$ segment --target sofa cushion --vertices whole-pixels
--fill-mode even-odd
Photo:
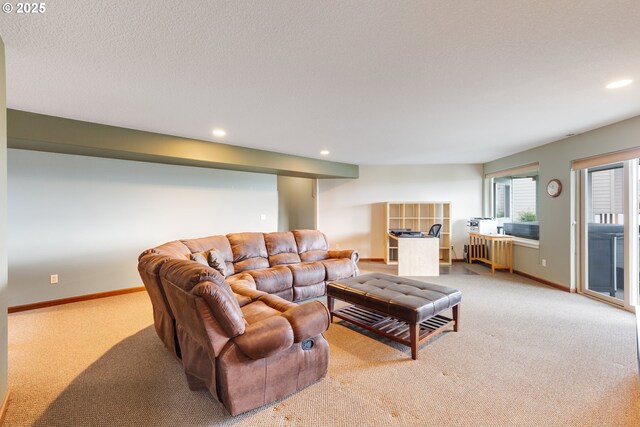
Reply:
[[[269,256],[269,262],[271,266],[284,265],[292,264],[301,262],[300,256],[296,253],[280,253],[280,254]]]
[[[293,281],[293,277],[291,271],[285,266],[275,266],[277,267],[264,268],[245,271],[254,278],[257,289],[268,293],[274,293],[285,290],[292,287]]]
[[[301,253],[316,250],[321,250],[328,251],[328,245],[325,234],[320,231],[316,230],[293,230],[292,233],[294,235],[298,249],[298,252]]]
[[[180,241],[193,253],[200,252],[207,252],[213,250],[215,250],[219,252],[225,262],[225,270],[226,275],[234,274],[233,263],[233,255],[230,244],[226,236],[218,235],[195,239],[185,239]]]
[[[298,301],[306,300],[307,299],[322,296],[326,293],[326,286],[324,281],[314,285],[303,286],[293,287],[293,300]]]
[[[236,273],[241,272],[266,268],[269,268],[269,263],[267,258],[255,257],[253,258],[245,259],[245,260],[234,263],[234,269]]]
[[[292,232],[275,232],[264,234],[265,243],[267,250],[269,262],[271,266],[298,263],[301,261],[299,256],[295,239]]]
[[[226,265],[220,253],[214,249],[208,252],[195,252],[190,255],[190,259],[199,263],[203,265],[211,267],[218,271],[221,275],[226,276]]]
[[[328,256],[328,243],[324,234],[317,230],[294,230],[292,232],[295,238],[299,254],[302,261],[318,261],[326,259]]]
[[[342,258],[344,259],[330,259],[321,261],[325,267],[326,271],[326,281],[331,281],[340,279],[347,278],[354,276],[355,272],[354,263],[349,259]]]
[[[293,287],[291,287],[280,291],[274,292],[272,295],[276,296],[287,301],[293,301],[294,295]],[[300,288],[303,289],[305,288]]]
[[[231,246],[233,257],[234,269],[236,273],[248,270],[254,270],[269,267],[268,257],[263,234],[261,233],[250,232],[248,233],[233,233],[226,235]]]
[[[199,252],[206,252],[214,249],[220,251],[223,255],[228,256],[230,261],[232,258],[231,248],[226,236],[220,235],[216,235],[207,237],[192,239],[182,239],[181,242],[186,246],[187,246],[192,253]]]
[[[266,304],[262,301],[258,300],[242,307],[241,308],[242,313],[245,320],[248,324],[253,324],[270,317],[280,315],[281,311],[275,309]]]
[[[209,265],[213,268],[217,270],[224,276],[226,276],[226,264],[222,253],[215,249],[209,251],[207,260]]]
[[[201,252],[191,253],[190,258],[193,261],[199,262],[198,263],[206,266],[210,266],[207,260],[206,255],[205,253]]]
[[[324,282],[326,274],[324,265],[320,262],[301,262],[303,263],[292,264],[285,266],[291,270],[293,278],[293,286],[296,287],[314,285]]]

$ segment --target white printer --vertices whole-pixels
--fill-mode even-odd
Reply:
[[[469,232],[477,233],[482,234],[497,234],[497,221],[492,218],[471,218],[467,224]]]

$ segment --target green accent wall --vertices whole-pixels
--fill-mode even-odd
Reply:
[[[316,212],[317,196],[316,189],[317,181],[312,179],[293,177],[278,176],[277,180],[278,202],[278,231],[287,231],[297,229],[316,229]]]
[[[7,329],[8,321],[7,309],[8,303],[8,273],[7,250],[7,128],[6,105],[6,88],[5,55],[4,44],[0,37],[0,404],[2,404],[8,391],[8,333]]]
[[[571,161],[640,146],[640,115],[632,118],[571,137],[483,164],[485,174],[539,161],[538,210],[540,226],[539,248],[530,248],[518,246],[514,249],[514,268],[518,270],[572,289],[576,287],[573,262],[576,253],[575,240],[576,227],[571,224],[575,217],[575,206],[574,174],[571,170]],[[562,181],[563,191],[559,197],[553,198],[546,194],[546,184],[553,178]],[[490,186],[485,185],[484,210],[485,214],[489,214],[488,197]],[[541,259],[546,259],[547,266],[542,268]]]
[[[81,121],[10,109],[7,111],[8,133],[8,147],[11,148],[149,162],[232,170],[309,178],[358,178],[358,165],[327,161],[217,143]]]

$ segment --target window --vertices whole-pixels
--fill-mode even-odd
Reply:
[[[537,194],[538,170],[506,176],[499,176],[492,179],[493,199],[493,215],[496,219],[499,227],[506,234],[533,240],[539,240],[539,228],[537,206]]]

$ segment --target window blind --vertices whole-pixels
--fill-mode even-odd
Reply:
[[[534,162],[536,163],[532,163],[511,168],[489,173],[485,174],[486,179],[494,178],[504,176],[515,175],[528,172],[537,171],[539,168],[539,162]]]
[[[602,155],[595,156],[574,160],[571,163],[571,169],[576,170],[588,168],[627,160],[636,158],[640,158],[640,147],[636,147],[636,148],[614,152]]]

